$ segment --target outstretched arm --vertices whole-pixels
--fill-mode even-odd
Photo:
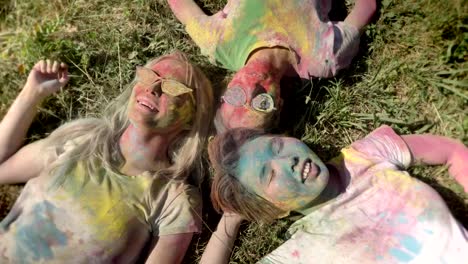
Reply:
[[[462,143],[456,140],[442,136],[430,135],[406,135],[401,136],[408,146],[415,162],[419,162],[430,165],[449,165],[449,174],[453,176],[464,188],[465,192],[468,192],[468,148]]]
[[[360,31],[362,32],[362,31],[367,24],[369,24],[376,11],[376,0],[356,0],[355,5],[348,16],[346,17],[345,22],[354,26]]]
[[[26,84],[11,106],[9,110],[3,119],[0,124],[0,184],[16,183],[26,181],[30,178],[36,176],[42,165],[45,157],[39,154],[43,140],[24,147],[19,151],[18,150],[23,143],[27,132],[37,112],[37,108],[44,99],[64,86],[68,81],[67,65],[51,60],[37,62],[29,74]]]
[[[181,263],[185,255],[193,235],[193,233],[182,233],[180,234],[166,235],[158,237],[155,245],[146,261],[146,264],[176,264]]]
[[[200,264],[217,264],[228,263],[231,253],[234,242],[237,236],[238,230],[243,219],[239,216],[235,214],[227,214],[225,213],[220,220],[217,227],[216,231],[212,235],[204,251],[201,259]]]
[[[185,25],[189,22],[188,21],[194,17],[200,17],[207,16],[193,0],[168,0],[168,3],[170,7],[174,14],[181,23]]]
[[[167,0],[171,9],[177,18],[185,27],[185,29],[192,39],[201,50],[202,54],[209,56],[213,56],[221,33],[224,32],[225,18],[223,11],[220,11],[211,16],[206,15],[193,0]],[[209,59],[214,60],[214,57]]]

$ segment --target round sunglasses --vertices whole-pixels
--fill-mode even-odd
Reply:
[[[240,107],[244,107],[251,108],[257,111],[265,113],[269,113],[275,110],[274,102],[273,98],[270,94],[266,93],[261,93],[255,96],[251,101],[250,106],[247,103],[247,96],[244,90],[240,87],[231,87],[226,90],[223,96],[221,96],[221,100],[233,106]]]
[[[166,94],[175,97],[185,94],[189,93],[193,101],[195,102],[192,92],[194,90],[181,83],[175,80],[161,77],[158,73],[148,68],[140,66],[136,66],[136,81],[146,86],[152,86],[159,81],[161,82],[161,91]]]

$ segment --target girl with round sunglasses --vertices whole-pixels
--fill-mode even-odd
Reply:
[[[181,263],[193,234],[200,231],[201,197],[197,188],[190,184],[199,184],[202,174],[201,169],[200,150],[206,139],[212,114],[213,97],[210,82],[199,69],[189,63],[184,54],[178,52],[149,61],[144,67],[138,67],[135,81],[108,106],[100,118],[83,118],[66,123],[45,138],[21,147],[22,142],[41,102],[47,97],[61,89],[68,82],[68,72],[65,64],[48,60],[38,62],[31,71],[25,86],[12,105],[0,124],[0,184],[27,183],[8,216],[0,222],[0,263],[141,263]]]
[[[448,166],[448,172],[468,193],[468,148],[461,142],[450,138],[428,134],[398,136],[390,126],[381,126],[365,137],[342,149],[338,156],[325,163],[305,144],[298,139],[277,135],[266,135],[256,130],[234,129],[215,137],[209,144],[209,157],[215,171],[210,197],[216,210],[225,212],[215,233],[211,238],[204,252],[201,263],[228,263],[231,248],[242,219],[267,223],[295,212],[303,216],[288,229],[287,241],[256,263],[351,263],[462,263],[468,258],[468,233],[465,227],[455,219],[441,196],[427,184],[411,176],[408,170],[412,165],[419,164]]]
[[[360,34],[365,26],[369,23],[376,9],[376,0],[357,0],[353,9],[344,21],[331,22],[328,17],[332,1],[307,0],[303,1],[295,0],[289,1],[267,0],[229,0],[224,9],[208,17],[193,0],[167,0],[175,15],[185,26],[188,33],[200,48],[202,53],[210,58],[212,62],[225,68],[236,72],[232,80],[228,85],[215,118],[215,125],[219,133],[230,128],[241,127],[267,129],[271,127],[282,105],[279,81],[286,75],[298,76],[307,80],[311,78],[325,78],[335,76],[339,70],[348,67],[352,59],[358,51]]]

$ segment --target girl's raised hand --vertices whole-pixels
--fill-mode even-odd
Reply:
[[[61,88],[66,85],[69,79],[68,72],[68,68],[66,64],[55,61],[48,60],[42,60],[36,63],[29,74],[24,89],[26,89],[39,99],[43,99],[48,96],[56,92]]]

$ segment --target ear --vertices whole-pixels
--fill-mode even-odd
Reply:
[[[277,219],[285,218],[285,217],[289,216],[291,212],[289,211],[287,211],[283,213],[278,216]]]

